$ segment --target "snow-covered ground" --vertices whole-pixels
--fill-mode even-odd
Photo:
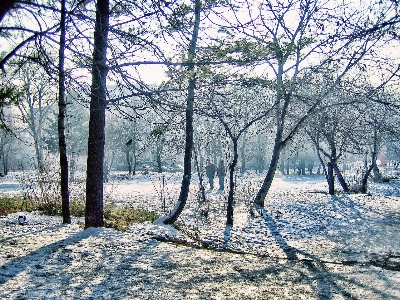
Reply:
[[[251,211],[250,203],[263,178],[253,174],[237,178],[234,224],[232,228],[225,226],[227,192],[221,193],[213,191],[206,194],[207,202],[199,205],[198,182],[194,177],[188,203],[178,223],[182,231],[177,231],[173,228],[149,223],[132,225],[127,232],[122,233],[109,229],[82,229],[77,219],[70,225],[61,225],[61,218],[44,216],[39,213],[26,213],[26,225],[19,225],[17,221],[19,214],[13,214],[0,218],[0,299],[7,299],[392,299],[400,299],[400,182],[371,184],[369,195],[341,194],[331,196],[326,194],[327,188],[324,178],[319,176],[277,176],[268,195],[263,213]],[[160,215],[171,209],[179,193],[180,175],[166,173],[127,177],[116,173],[105,187],[106,201],[157,211]],[[19,183],[7,177],[0,179],[0,195],[18,194]],[[157,241],[166,237],[190,243],[208,245],[209,249],[199,249]]]

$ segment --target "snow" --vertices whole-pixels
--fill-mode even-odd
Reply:
[[[73,219],[72,225],[61,225],[61,218],[45,216],[39,212],[11,214],[0,218],[0,299],[9,299],[349,299],[400,299],[400,277],[399,273],[400,251],[399,227],[400,221],[400,182],[371,184],[369,194],[340,194],[333,196],[326,194],[327,186],[323,176],[276,176],[266,200],[264,210],[253,211],[250,203],[263,178],[250,173],[243,177],[237,176],[234,219],[233,227],[225,226],[227,192],[210,191],[206,195],[208,202],[199,205],[197,192],[198,182],[193,178],[188,203],[177,223],[179,229],[158,222],[133,225],[124,233],[105,228],[82,229],[83,219]],[[180,174],[151,174],[134,177],[113,176],[105,188],[107,201],[156,211],[161,215],[173,208],[179,196]],[[0,195],[17,195],[19,183],[11,177],[0,178]],[[202,242],[211,249],[201,249],[158,241],[159,237],[174,238],[194,244]],[[24,225],[17,223],[20,214],[27,216]]]

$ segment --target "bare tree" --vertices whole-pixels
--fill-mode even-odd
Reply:
[[[30,70],[26,71],[22,71],[21,79],[24,83],[23,90],[25,92],[20,94],[21,99],[18,103],[18,106],[23,122],[27,124],[28,128],[28,133],[32,136],[35,152],[36,167],[40,174],[44,172],[44,154],[43,131],[45,124],[45,119],[48,118],[54,107],[53,106],[55,100],[53,96],[52,84],[44,74],[43,72]]]
[[[349,192],[349,187],[340,170],[339,165],[339,160],[343,157],[345,153],[357,146],[357,137],[360,128],[357,124],[357,120],[360,116],[355,109],[351,110],[351,106],[338,105],[321,111],[309,120],[307,133],[311,140],[317,152],[321,164],[325,171],[328,184],[329,194],[334,195],[334,172],[342,188],[345,193]]]
[[[264,119],[271,113],[272,108],[264,104],[268,103],[268,92],[262,89],[255,89],[239,87],[233,87],[233,91],[224,94],[220,90],[217,96],[213,91],[209,100],[211,111],[209,114],[220,122],[229,138],[232,144],[232,159],[229,164],[229,190],[227,202],[227,212],[226,225],[233,226],[234,194],[234,173],[238,162],[239,154],[239,147],[238,143],[241,137],[245,135],[251,126]],[[261,108],[263,106],[266,108]]]
[[[252,58],[261,60],[270,83],[275,86],[275,137],[270,162],[266,176],[254,200],[256,206],[263,207],[265,199],[270,187],[276,171],[282,149],[287,145],[304,125],[307,119],[320,108],[325,105],[324,100],[349,72],[353,68],[361,62],[363,58],[379,45],[380,38],[384,35],[383,31],[361,36],[356,34],[352,24],[362,22],[364,15],[356,9],[345,4],[311,0],[298,0],[287,2],[263,2],[256,11],[249,11],[250,18],[244,22],[238,13],[235,27],[238,33],[252,41],[247,47],[253,49],[253,54]],[[311,90],[305,89],[307,82],[319,83],[322,88]],[[325,86],[323,77],[327,70],[331,73],[330,84]],[[346,10],[353,10],[352,19],[342,14]]]

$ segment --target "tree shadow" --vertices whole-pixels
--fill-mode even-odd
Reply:
[[[297,248],[290,246],[282,236],[274,219],[268,213],[265,209],[261,209],[261,215],[268,226],[269,230],[276,242],[286,255],[288,260],[296,260],[304,262],[309,272],[315,275],[313,278],[317,281],[317,289],[316,291],[318,299],[333,299],[334,296],[332,290],[346,298],[356,298],[351,292],[346,290],[337,283],[337,281],[348,281],[348,278],[330,272],[326,266],[326,264],[332,262],[325,262],[317,257]],[[385,292],[374,287],[359,283],[353,280],[351,283],[361,288],[368,289],[375,293],[389,298],[391,295],[385,293]],[[300,259],[299,255],[305,257]],[[350,207],[354,207],[354,205],[350,205]]]
[[[32,234],[32,232],[26,232],[26,233],[15,235],[1,239],[0,238],[0,243],[3,243],[13,239],[17,239],[19,238],[28,236]],[[43,232],[56,230],[66,225],[60,224],[60,225],[56,225],[49,227],[45,227],[39,230],[35,230],[34,233],[39,233]],[[27,226],[25,225],[15,225],[18,226]]]
[[[337,212],[341,211],[338,205],[342,207],[340,208],[345,208],[350,210],[357,218],[362,216],[361,215],[360,211],[364,209],[363,208],[362,206],[357,204],[352,200],[350,196],[346,194],[344,194],[340,196],[335,195],[331,195],[331,198],[329,202],[328,200],[328,204],[331,204],[333,209]]]
[[[5,294],[20,299],[49,299],[53,298],[78,299],[173,299],[194,298],[201,299],[226,298],[247,299],[257,297],[263,299],[279,298],[286,293],[286,297],[301,298],[334,299],[339,293],[344,299],[356,298],[356,294],[351,292],[353,287],[371,290],[377,298],[389,298],[394,296],[356,279],[350,279],[340,273],[332,273],[323,261],[305,252],[290,246],[280,234],[273,219],[269,216],[268,221],[276,237],[277,243],[286,249],[285,253],[293,258],[284,261],[275,259],[198,249],[170,244],[163,244],[154,240],[138,241],[122,234],[100,236],[102,231],[84,231],[74,234],[67,238],[32,252],[24,257],[14,259],[5,265],[7,269],[15,270],[6,281],[17,277],[21,272],[28,271],[30,282],[21,283],[20,290]],[[226,226],[228,242],[233,229]],[[37,260],[43,260],[43,265],[37,267]],[[89,237],[102,237],[92,242]],[[344,282],[348,282],[347,288],[340,286]],[[299,259],[300,255],[307,259]]]
[[[35,262],[44,262],[52,258],[53,253],[60,249],[65,248],[66,246],[78,243],[82,240],[97,234],[93,229],[89,228],[88,230],[81,231],[70,236],[64,239],[50,244],[33,251],[23,256],[15,258],[1,266],[0,271],[0,284],[4,284],[10,280],[14,278],[19,274],[25,271],[30,272],[31,266],[34,269],[41,269],[43,266],[39,263]],[[57,228],[59,226],[55,226],[35,232],[34,233],[49,231]],[[8,238],[1,241],[2,243],[8,240]],[[34,239],[34,236],[31,238]],[[60,225],[60,227],[64,225]]]
[[[231,238],[232,225],[226,225],[224,232],[224,236],[222,248],[224,249],[228,249],[230,240]]]

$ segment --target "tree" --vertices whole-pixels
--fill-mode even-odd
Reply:
[[[360,139],[361,155],[365,155],[365,168],[360,181],[360,192],[367,193],[368,187],[368,181],[373,173],[373,179],[378,181],[381,180],[381,175],[377,164],[377,160],[383,148],[386,141],[399,136],[399,128],[395,121],[398,114],[398,109],[393,109],[393,107],[386,105],[381,104],[383,103],[394,103],[398,100],[397,97],[390,94],[387,94],[382,91],[376,94],[373,102],[368,101],[365,105],[359,108],[363,118],[360,118],[364,128],[362,134],[363,140]],[[380,100],[377,104],[376,100]]]
[[[169,128],[168,124],[157,124],[151,132],[150,135],[154,138],[155,142],[155,153],[156,169],[158,173],[162,173],[162,155],[165,142],[165,135]]]
[[[45,121],[53,111],[55,99],[53,97],[54,92],[52,84],[42,71],[22,70],[20,80],[24,83],[18,104],[19,111],[23,123],[27,124],[28,131],[32,138],[34,146],[36,163],[36,167],[41,175],[44,171],[44,137],[43,132],[45,125]]]
[[[308,125],[310,129],[307,133],[313,144],[317,152],[321,164],[324,168],[328,184],[329,194],[334,195],[334,173],[335,173],[342,188],[345,193],[349,193],[349,187],[342,174],[338,165],[341,158],[346,152],[356,147],[357,141],[357,134],[359,130],[356,120],[360,117],[356,110],[351,110],[349,103],[346,108],[345,104],[332,107],[328,107],[312,117]]]
[[[62,203],[62,208],[63,224],[70,224],[71,220],[69,204],[69,186],[68,182],[69,178],[67,150],[65,132],[65,122],[67,103],[66,105],[65,86],[65,71],[64,66],[65,54],[66,25],[66,0],[62,0],[61,3],[60,39],[59,58],[59,87],[58,104],[59,108],[58,117],[58,126],[59,146],[60,168],[61,193]]]
[[[235,29],[239,36],[247,37],[246,46],[245,59],[260,60],[264,57],[262,64],[265,68],[266,79],[276,89],[275,102],[275,136],[271,159],[266,176],[254,200],[256,206],[263,207],[265,199],[270,187],[276,171],[282,149],[287,145],[304,125],[307,119],[320,108],[325,105],[324,100],[354,66],[358,65],[367,54],[378,47],[380,39],[384,36],[384,32],[376,32],[371,35],[358,36],[352,26],[354,23],[361,24],[366,20],[364,15],[349,5],[310,0],[303,1],[298,0],[287,3],[279,2],[262,2],[256,12],[249,11],[250,20],[240,20],[237,13]],[[306,89],[307,83],[312,81],[319,84],[322,88],[312,91]],[[323,76],[328,69],[331,74],[330,85],[325,85]],[[341,13],[353,10],[352,19]],[[382,22],[381,18],[375,22]],[[391,15],[386,11],[386,16]]]
[[[169,215],[162,221],[166,224],[173,224],[178,218],[185,206],[188,196],[191,178],[191,169],[193,145],[193,110],[195,97],[196,79],[195,65],[194,62],[196,54],[196,47],[199,31],[201,10],[202,4],[200,0],[195,0],[194,11],[194,17],[193,30],[190,41],[188,52],[187,71],[188,77],[187,98],[186,102],[185,137],[184,164],[183,176],[180,193],[177,203]]]
[[[227,202],[227,212],[226,225],[233,226],[234,194],[234,174],[239,156],[239,147],[238,143],[240,138],[245,135],[249,128],[261,120],[267,117],[271,110],[268,106],[268,91],[261,89],[253,89],[249,87],[237,86],[239,87],[233,87],[231,92],[229,88],[225,88],[229,91],[224,93],[221,91],[211,93],[208,106],[211,108],[210,116],[218,120],[223,127],[232,144],[232,159],[229,164],[229,190]],[[264,106],[265,109],[259,108]]]
[[[104,226],[103,211],[103,171],[105,132],[106,91],[106,79],[108,70],[107,63],[107,47],[109,23],[109,0],[97,0],[96,5],[96,20],[94,32],[94,41],[92,71],[92,78],[90,106],[89,132],[88,143],[87,175],[86,184],[86,200],[85,223],[85,228]]]

